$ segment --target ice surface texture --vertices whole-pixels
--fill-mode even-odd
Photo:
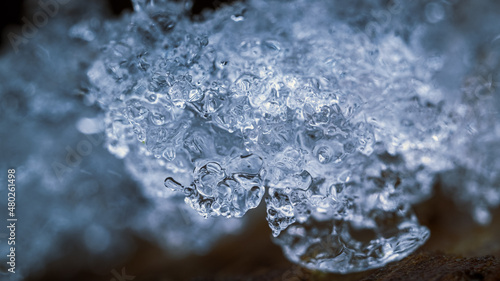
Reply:
[[[139,173],[145,177],[162,169],[167,189],[174,192],[158,191],[167,197],[182,193],[186,203],[203,216],[241,217],[249,210],[258,206],[266,191],[267,219],[277,241],[291,260],[311,268],[344,273],[373,268],[404,257],[426,241],[430,232],[419,224],[412,212],[411,205],[429,197],[435,173],[449,168],[444,146],[452,134],[455,123],[441,103],[443,94],[430,80],[431,67],[420,60],[401,38],[390,34],[370,36],[330,17],[336,7],[326,2],[296,1],[289,3],[255,1],[222,9],[210,15],[202,22],[193,22],[186,17],[181,4],[165,2],[136,1],[131,23],[106,46],[102,55],[90,68],[88,75],[94,88],[90,97],[105,109],[109,150],[120,158],[141,158],[138,162],[156,163],[158,168],[149,168]]]
[[[251,0],[203,13],[198,19],[189,16],[190,2],[136,0],[133,11],[113,20],[100,13],[102,4],[67,4],[68,16],[53,19],[16,54],[7,51],[1,58],[0,73],[8,78],[0,84],[2,133],[13,137],[1,145],[7,160],[0,163],[4,170],[14,164],[23,173],[20,203],[40,212],[24,211],[19,240],[26,258],[19,263],[25,273],[41,269],[44,264],[65,255],[63,240],[79,246],[82,259],[99,256],[101,261],[126,253],[131,247],[129,230],[164,247],[166,252],[176,256],[207,252],[221,236],[243,230],[245,213],[265,203],[270,229],[289,260],[313,269],[345,273],[369,269],[405,257],[428,239],[429,231],[417,221],[411,207],[432,195],[434,182],[480,223],[490,222],[490,209],[500,205],[500,140],[499,111],[500,30],[498,1],[421,1],[414,3],[399,1],[271,1]],[[112,156],[99,149],[102,143],[92,144],[95,152],[76,163],[67,163],[68,149],[76,149],[89,135],[100,138]],[[87,7],[90,15],[74,16]]]
[[[483,224],[489,220],[488,208],[500,204],[498,172],[499,164],[496,157],[474,162],[455,152],[486,145],[485,152],[476,154],[479,158],[498,147],[498,130],[487,141],[472,137],[462,127],[475,123],[482,134],[491,135],[490,126],[498,127],[492,107],[487,98],[474,96],[467,100],[470,90],[463,90],[463,100],[457,102],[454,92],[437,85],[436,73],[443,67],[443,56],[423,57],[421,45],[405,42],[403,36],[417,38],[426,33],[424,24],[412,34],[409,29],[416,26],[408,11],[384,6],[372,1],[376,13],[385,13],[397,18],[407,16],[406,30],[396,27],[359,30],[359,25],[342,19],[335,4],[330,1],[250,1],[205,14],[202,22],[189,21],[181,4],[137,0],[129,25],[106,46],[103,54],[90,68],[88,75],[94,88],[90,97],[105,109],[109,150],[122,159],[132,153],[162,167],[167,189],[185,196],[185,202],[203,216],[240,217],[260,204],[266,192],[267,220],[277,242],[290,260],[313,269],[344,273],[369,269],[406,256],[427,240],[430,231],[418,222],[410,206],[429,198],[437,175],[445,175],[459,167],[467,171],[463,176],[467,186],[459,187],[465,196],[474,196],[474,217]],[[442,3],[428,3],[421,15],[431,24],[441,22],[446,14]],[[477,108],[491,108],[490,116],[478,116]],[[158,173],[157,168],[148,168],[143,174]],[[485,126],[484,119],[493,120]]]
[[[111,155],[103,145],[106,140],[103,130],[103,111],[84,100],[87,89],[86,73],[93,60],[121,23],[112,20],[106,10],[106,1],[71,1],[59,7],[59,13],[21,45],[17,54],[5,40],[0,59],[0,147],[2,151],[0,159],[1,181],[7,183],[7,169],[16,168],[16,214],[19,219],[16,223],[16,252],[24,255],[16,255],[16,274],[9,273],[7,265],[0,268],[0,280],[23,280],[36,278],[36,274],[46,272],[48,268],[64,271],[65,279],[69,280],[89,268],[103,276],[113,277],[109,270],[135,253],[137,237],[148,240],[164,249],[166,255],[179,259],[187,255],[207,253],[221,237],[230,233],[235,234],[242,230],[245,220],[233,220],[214,218],[204,219],[184,203],[184,196],[164,196],[160,193],[149,192],[151,186],[164,184],[165,172],[146,160],[131,157],[136,151],[131,149],[128,158],[123,161]],[[10,247],[5,236],[0,236],[0,253],[8,253]],[[8,200],[0,200],[0,207],[6,211]],[[38,0],[24,2],[38,9]],[[0,197],[7,198],[7,188],[0,190]],[[8,213],[2,210],[0,219],[6,221]],[[18,30],[12,30],[17,34],[23,34]],[[6,255],[0,262],[6,262]]]

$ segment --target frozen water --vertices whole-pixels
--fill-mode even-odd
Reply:
[[[353,226],[374,233],[365,242],[379,254],[375,257],[360,246],[353,247],[340,258],[345,264],[335,267],[335,256],[329,266],[322,266],[321,251],[309,261],[290,250],[285,251],[292,260],[323,270],[349,272],[374,267],[405,256],[425,241],[429,233],[412,215],[409,206],[430,194],[433,173],[443,167],[427,167],[441,145],[428,131],[443,138],[448,137],[449,129],[440,127],[439,106],[425,103],[423,96],[439,91],[411,66],[419,61],[401,39],[392,35],[381,36],[377,45],[365,35],[340,22],[331,22],[324,13],[316,14],[319,7],[332,8],[320,2],[311,10],[308,3],[297,1],[289,6],[256,1],[249,4],[245,11],[245,20],[235,20],[229,16],[241,7],[227,8],[210,17],[201,25],[178,18],[175,28],[161,29],[154,16],[157,9],[172,9],[169,4],[136,2],[137,13],[132,16],[133,25],[125,36],[113,40],[87,73],[96,89],[91,93],[107,112],[108,135],[110,151],[123,158],[131,148],[160,159],[166,169],[185,169],[183,176],[176,173],[165,179],[165,186],[170,190],[184,194],[186,203],[203,216],[241,217],[249,210],[258,206],[264,194],[264,186],[268,186],[267,219],[275,237],[294,223],[308,223],[312,220],[335,221],[339,229],[328,232],[321,238],[336,237],[336,232]],[[386,226],[384,217],[400,217],[398,224]],[[348,244],[353,238],[350,231],[344,231],[342,237]],[[346,244],[330,246],[341,253]],[[267,31],[262,25],[274,23],[273,30]],[[271,14],[258,5],[274,7]],[[405,121],[396,115],[407,111]],[[124,148],[116,151],[114,143],[118,143]],[[305,15],[296,14],[295,9],[305,11]],[[281,243],[287,249],[294,245]],[[146,172],[149,176],[154,168]]]
[[[432,196],[435,182],[482,225],[491,221],[490,209],[500,206],[499,86],[500,46],[498,16],[499,4],[493,1],[426,1],[419,3],[376,1],[274,1],[250,0],[208,12],[196,20],[189,18],[190,2],[134,0],[134,12],[112,21],[97,12],[99,5],[90,6],[96,16],[54,20],[17,56],[9,52],[1,58],[1,74],[10,78],[0,85],[2,124],[22,124],[26,128],[15,136],[25,141],[19,154],[12,143],[3,144],[8,154],[6,166],[15,164],[25,168],[26,181],[47,191],[56,208],[42,220],[32,216],[35,227],[59,229],[62,237],[78,230],[86,253],[99,254],[95,248],[115,249],[129,237],[121,233],[128,227],[163,246],[168,253],[206,253],[221,235],[241,230],[245,221],[226,218],[240,218],[264,201],[273,238],[291,261],[316,270],[345,273],[369,269],[403,258],[425,242],[430,232],[414,217],[412,206]],[[77,148],[81,134],[104,134],[103,144],[116,159],[104,153],[78,161],[73,153],[65,154],[65,140]],[[50,249],[25,236],[33,257],[48,257]],[[55,173],[43,170],[53,153],[75,165],[53,165]],[[40,236],[49,246],[59,239],[42,230]],[[129,176],[138,183],[138,189],[122,186]],[[97,212],[103,203],[119,207],[107,212]],[[87,203],[73,213],[68,212],[79,200]],[[75,198],[60,203],[56,196]],[[37,192],[33,193],[29,200],[38,203]],[[80,3],[66,8],[83,9]],[[25,260],[26,268],[37,262]],[[93,175],[107,180],[97,183]],[[124,219],[122,210],[131,210]],[[7,135],[10,127],[1,125]],[[472,17],[459,16],[468,11]],[[127,197],[132,194],[140,204]]]
[[[185,204],[183,196],[172,196],[168,190],[153,188],[161,185],[166,175],[163,166],[147,159],[143,150],[122,145],[127,138],[134,135],[117,117],[112,126],[104,122],[106,113],[91,105],[86,95],[88,82],[86,76],[92,58],[96,57],[102,44],[107,41],[118,23],[110,19],[103,1],[71,2],[60,6],[60,13],[39,30],[17,53],[5,45],[0,58],[0,126],[1,170],[16,168],[16,197],[18,221],[16,225],[16,252],[21,254],[16,255],[16,274],[7,273],[6,257],[1,259],[0,280],[25,280],[47,270],[49,263],[51,268],[65,273],[68,280],[88,267],[104,276],[109,276],[109,268],[116,266],[116,261],[131,257],[136,248],[137,237],[148,240],[164,248],[166,255],[179,258],[192,254],[205,254],[225,235],[243,230],[245,220],[205,219]],[[0,251],[7,254],[9,246],[5,236],[0,236]],[[177,168],[169,170],[175,173],[183,173],[182,163],[173,161]],[[114,157],[102,145],[106,143],[115,143],[110,151],[123,161]],[[105,136],[111,130],[122,137],[113,139]],[[7,200],[1,200],[1,210],[7,210]],[[0,189],[0,197],[7,198],[7,189]],[[2,211],[0,217],[6,222],[7,212]],[[7,182],[6,173],[1,173],[0,180]]]
[[[488,208],[499,205],[498,178],[492,171],[499,165],[492,159],[478,162],[455,153],[475,146],[463,127],[469,118],[483,129],[483,117],[479,117],[474,108],[490,108],[488,98],[474,96],[474,101],[457,101],[452,90],[436,83],[439,72],[446,64],[438,54],[428,59],[421,53],[428,51],[418,39],[423,34],[433,34],[433,25],[446,20],[448,10],[439,2],[428,2],[423,9],[407,6],[428,23],[419,25],[411,20],[398,19],[409,12],[394,6],[386,7],[373,0],[372,21],[360,32],[358,23],[331,17],[339,8],[327,1],[295,1],[288,3],[256,0],[204,14],[202,23],[186,19],[182,4],[136,1],[131,25],[109,43],[103,54],[90,68],[88,75],[94,88],[90,94],[107,113],[105,121],[111,129],[119,119],[118,130],[108,131],[109,149],[119,157],[126,157],[129,150],[137,150],[164,167],[165,185],[174,194],[184,194],[186,203],[203,216],[240,217],[260,203],[266,190],[267,219],[277,242],[291,260],[311,268],[343,273],[373,268],[404,257],[426,241],[430,232],[418,223],[410,208],[429,197],[437,175],[445,174],[459,166],[467,170],[465,196],[456,196],[457,200],[471,199],[473,215],[481,224],[488,221]],[[397,18],[405,29],[415,25],[418,31],[400,30],[378,23],[379,15]],[[485,150],[493,151],[498,135],[494,133],[492,142],[484,143]],[[158,169],[151,167],[143,172],[148,175]],[[492,134],[490,129],[482,131],[482,135]]]

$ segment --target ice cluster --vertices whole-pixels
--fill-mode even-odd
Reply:
[[[133,255],[139,238],[164,248],[166,256],[177,259],[193,254],[205,254],[223,237],[229,234],[237,234],[244,229],[245,220],[232,220],[213,218],[205,219],[183,202],[184,196],[164,196],[160,193],[150,193],[147,186],[161,185],[165,177],[164,172],[145,161],[139,162],[140,158],[121,160],[113,156],[103,145],[107,139],[104,133],[103,111],[85,101],[88,83],[85,75],[92,60],[96,58],[101,46],[121,23],[113,19],[103,1],[72,1],[59,7],[59,13],[15,51],[6,41],[0,56],[0,129],[1,138],[0,181],[7,182],[7,169],[16,169],[16,216],[16,274],[8,272],[7,256],[10,246],[4,231],[0,232],[0,249],[1,255],[0,280],[13,280],[35,279],[49,270],[55,270],[62,279],[71,280],[81,272],[90,269],[109,281],[113,276],[109,271]],[[7,218],[7,188],[0,190],[1,219],[5,222]],[[38,1],[24,1],[36,11]],[[23,35],[20,28],[11,32]],[[133,166],[125,161],[135,161]],[[158,178],[154,178],[157,169]]]
[[[475,112],[470,103],[454,103],[435,82],[434,75],[442,66],[442,57],[426,58],[394,32],[364,32],[334,17],[336,6],[327,1],[294,1],[288,3],[258,0],[223,8],[197,22],[186,17],[185,3],[137,0],[128,25],[114,37],[87,72],[92,87],[88,97],[104,108],[108,149],[120,158],[142,159],[129,162],[131,166],[148,162],[138,175],[144,177],[161,170],[168,191],[157,191],[168,197],[183,194],[186,203],[203,216],[241,217],[265,198],[268,225],[289,259],[310,268],[346,273],[376,267],[404,257],[426,241],[430,232],[418,222],[410,206],[429,197],[437,175],[451,170],[460,162],[468,172],[478,163],[461,163],[455,152],[476,146],[466,141],[476,141],[462,127]],[[500,203],[497,173],[480,174],[485,169],[499,167],[492,159],[483,161],[479,173],[466,178],[472,182],[464,189],[480,196],[471,185],[480,184],[476,176],[490,183],[486,206],[496,206]],[[441,16],[431,2],[425,10],[429,22],[437,22]]]
[[[312,269],[342,273],[365,270],[404,258],[428,239],[430,231],[419,223],[411,207],[431,197],[436,185],[470,213],[479,224],[491,221],[490,209],[500,206],[500,94],[500,27],[495,10],[500,11],[500,4],[469,1],[425,1],[413,3],[399,1],[253,0],[233,3],[197,17],[189,14],[192,1],[134,0],[134,11],[112,21],[97,12],[101,4],[91,4],[95,16],[69,17],[52,22],[21,53],[26,56],[2,56],[0,74],[14,77],[0,86],[3,125],[22,120],[26,129],[16,134],[24,153],[16,153],[11,143],[5,145],[9,162],[0,166],[17,165],[27,170],[25,181],[42,187],[25,202],[37,202],[36,196],[69,198],[43,220],[33,218],[41,227],[58,229],[62,236],[81,231],[87,251],[117,248],[131,238],[122,234],[127,228],[158,243],[174,256],[206,252],[221,236],[242,230],[246,213],[264,203],[274,239],[291,261]],[[68,160],[68,146],[77,148],[83,136],[104,134],[102,143],[118,160],[101,153],[69,168],[49,162],[49,154],[57,154],[59,161]],[[48,256],[50,250],[25,237],[34,256]],[[74,215],[82,225],[72,224],[71,206],[84,201]],[[129,176],[139,184],[139,191],[129,185]],[[97,212],[102,205],[114,206],[111,211]],[[44,242],[51,239],[47,231],[41,233]],[[44,71],[34,73],[27,63]],[[82,3],[68,6],[81,11]],[[473,17],[459,16],[471,10]],[[54,131],[62,136],[54,142]],[[119,210],[128,210],[127,219]],[[108,179],[98,183],[93,177]]]

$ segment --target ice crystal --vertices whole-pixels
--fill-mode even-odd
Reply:
[[[275,237],[286,231],[277,239],[290,259],[310,267],[337,272],[352,272],[382,265],[389,261],[402,258],[424,242],[430,233],[419,224],[411,210],[411,205],[430,195],[433,174],[446,165],[428,167],[451,131],[442,124],[448,120],[442,116],[440,106],[426,97],[439,95],[439,91],[420,73],[429,71],[397,36],[381,36],[376,43],[366,36],[339,22],[331,22],[318,7],[332,8],[320,1],[314,9],[301,0],[289,5],[256,1],[246,5],[244,18],[236,21],[234,15],[243,7],[237,6],[223,9],[201,23],[190,22],[182,17],[182,7],[170,4],[136,1],[136,11],[124,36],[115,38],[106,48],[102,57],[89,69],[88,76],[95,87],[94,98],[107,110],[108,148],[121,159],[134,150],[163,166],[166,189],[185,196],[185,202],[203,216],[241,217],[249,210],[258,206],[267,187],[267,219]],[[313,239],[332,241],[327,248],[314,250]],[[159,11],[170,10],[165,16],[176,18],[175,27],[166,19],[158,20]],[[316,221],[320,224],[333,224],[334,228],[316,233]],[[300,231],[300,242],[293,242]],[[301,230],[294,224],[308,226]],[[300,16],[295,10],[305,11]]]
[[[214,13],[205,13],[203,22],[192,22],[185,17],[185,5],[161,2],[135,1],[136,10],[124,35],[112,39],[101,58],[88,71],[90,80],[96,88],[92,95],[107,112],[109,149],[120,157],[126,157],[129,150],[138,150],[152,161],[156,156],[164,170],[165,184],[168,190],[185,195],[185,202],[203,216],[240,217],[260,203],[266,190],[267,220],[274,236],[290,260],[311,268],[344,273],[376,267],[408,255],[428,238],[430,232],[418,222],[410,207],[429,197],[437,175],[445,175],[458,163],[473,174],[465,179],[472,181],[465,190],[483,203],[474,205],[474,218],[483,223],[488,221],[488,206],[498,206],[498,187],[476,190],[475,186],[483,180],[497,186],[496,174],[480,172],[498,166],[490,160],[481,161],[486,167],[479,170],[455,157],[453,151],[475,146],[461,142],[465,137],[459,128],[474,111],[473,107],[454,107],[454,99],[433,81],[435,73],[444,66],[439,57],[423,60],[419,48],[410,46],[392,31],[378,30],[359,32],[355,23],[347,24],[330,16],[338,11],[327,1],[306,2],[298,0],[287,4],[257,0],[224,8]],[[444,20],[446,12],[441,3],[428,3],[420,14],[432,25]],[[402,10],[390,10],[396,17]]]
[[[411,206],[431,197],[435,183],[481,225],[491,221],[490,209],[500,206],[499,86],[500,74],[498,3],[491,1],[424,1],[420,4],[399,1],[253,0],[235,3],[194,16],[189,13],[192,1],[134,0],[134,11],[112,21],[103,13],[100,1],[89,5],[70,3],[61,8],[61,18],[55,17],[15,54],[7,51],[0,59],[0,73],[7,78],[0,86],[2,132],[13,137],[2,145],[7,161],[0,163],[4,170],[14,165],[22,170],[23,190],[19,200],[44,212],[25,212],[26,224],[20,224],[20,239],[26,259],[19,263],[26,274],[44,265],[28,256],[58,259],[64,250],[53,241],[64,241],[82,232],[82,257],[105,250],[121,255],[121,246],[129,244],[128,229],[160,244],[169,254],[205,253],[221,236],[243,230],[244,218],[235,221],[263,203],[273,238],[291,261],[316,270],[346,273],[374,268],[405,257],[427,240],[430,231],[418,223]],[[74,151],[85,141],[98,152],[86,159]],[[116,159],[100,151],[101,142]],[[29,236],[28,225],[42,242]],[[87,8],[91,15],[73,16]],[[14,131],[11,124],[25,129]],[[137,190],[130,180],[138,182]]]

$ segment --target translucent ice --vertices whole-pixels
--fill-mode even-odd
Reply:
[[[326,12],[333,7],[320,1],[313,6],[303,1],[295,1],[290,5],[257,1],[247,3],[244,18],[234,19],[241,6],[226,7],[198,23],[183,18],[182,7],[160,2],[137,1],[131,24],[123,36],[115,37],[87,73],[95,89],[90,93],[107,112],[109,150],[123,159],[134,149],[164,168],[164,184],[171,193],[156,191],[164,195],[183,194],[186,203],[203,216],[241,217],[249,210],[258,206],[267,188],[267,221],[290,259],[312,268],[338,272],[351,272],[379,266],[407,255],[427,239],[429,231],[419,224],[411,211],[411,205],[429,196],[434,174],[446,167],[446,162],[438,167],[429,164],[441,156],[440,149],[450,133],[440,106],[428,100],[428,96],[439,97],[439,92],[422,72],[430,71],[397,36],[387,34],[374,40],[342,23],[330,20]],[[158,20],[159,11],[165,11],[176,23],[166,29]],[[328,247],[317,247],[315,240],[327,241]],[[158,169],[151,166],[145,170],[147,175]],[[319,230],[321,225],[330,225],[330,229]]]
[[[165,180],[165,186],[175,191],[182,191],[186,196],[185,201],[202,215],[207,216],[242,217],[248,210],[258,206],[264,194],[264,189],[261,177],[263,160],[259,157],[252,155],[240,156],[230,160],[223,168],[218,162],[209,162],[196,170],[194,174],[195,179],[192,185],[188,187],[184,187],[180,184],[170,177]]]
[[[189,13],[191,1],[134,0],[134,11],[112,21],[99,13],[100,3],[88,7],[95,16],[56,19],[38,32],[18,55],[8,52],[1,58],[0,73],[7,78],[0,86],[2,133],[12,135],[11,124],[24,128],[13,136],[19,143],[1,143],[9,163],[0,163],[3,168],[14,164],[25,168],[26,195],[20,196],[42,210],[39,197],[57,207],[40,219],[38,211],[26,215],[36,228],[56,229],[61,236],[51,237],[48,231],[33,232],[43,239],[44,246],[28,236],[23,237],[26,256],[50,257],[55,242],[82,232],[83,253],[99,254],[95,247],[118,249],[127,241],[129,228],[177,255],[205,252],[223,235],[241,230],[245,220],[237,220],[265,201],[268,222],[276,241],[290,260],[316,270],[346,273],[380,266],[408,255],[429,238],[429,231],[417,221],[411,207],[431,196],[435,182],[479,223],[491,221],[490,209],[500,206],[500,137],[499,114],[500,48],[498,14],[500,4],[494,1],[427,1],[416,3],[397,1],[276,1],[250,0],[194,16]],[[76,148],[85,134],[104,134],[103,144],[116,159],[99,150],[101,142],[91,148],[100,152],[89,158],[67,157],[64,148],[69,144]],[[75,160],[67,170],[62,163],[49,172],[39,167],[51,167],[47,160],[64,161],[65,157]],[[84,9],[84,5],[75,3],[64,6],[71,11]],[[37,260],[26,260],[22,264],[36,271]],[[100,214],[101,205],[118,206]],[[100,237],[103,244],[91,244]]]

